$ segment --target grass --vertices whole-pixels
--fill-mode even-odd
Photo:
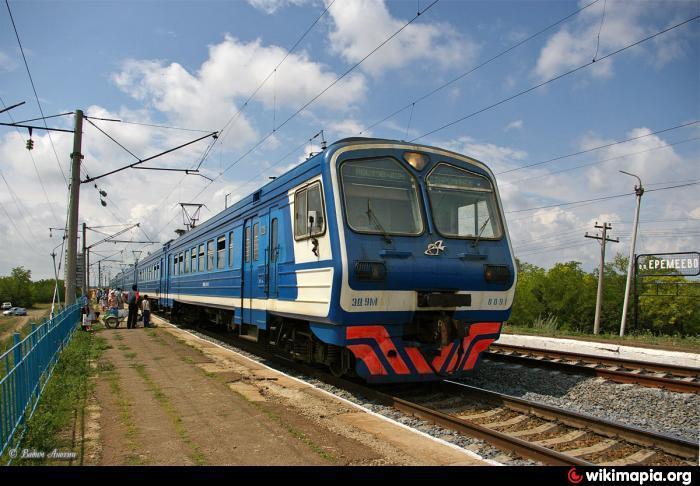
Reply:
[[[700,352],[700,336],[688,336],[656,335],[647,332],[643,333],[634,333],[621,337],[616,334],[605,334],[593,335],[589,333],[574,331],[567,329],[562,329],[544,324],[537,327],[533,327],[519,326],[506,323],[502,332],[509,334],[520,334],[546,336],[565,338],[582,339],[591,341],[615,343],[614,344],[647,347],[655,347],[679,351],[694,352]]]
[[[55,449],[66,451],[75,450],[82,454],[82,448],[78,451],[73,428],[78,426],[79,422],[84,416],[87,399],[92,390],[93,382],[90,378],[98,370],[91,366],[102,354],[107,347],[105,340],[91,333],[76,331],[75,335],[63,352],[45,389],[33,417],[28,422],[26,432],[20,445],[21,449],[31,449],[48,453]],[[14,464],[47,464],[47,460],[19,460]],[[83,457],[79,455],[78,462],[82,463]]]
[[[21,339],[23,339],[31,332],[32,324],[39,325],[49,317],[51,304],[37,304],[36,308],[43,310],[39,316],[31,318],[23,325],[18,329]],[[14,328],[19,319],[24,318],[20,316],[4,316],[0,314],[0,335]],[[10,335],[0,342],[0,355],[13,346],[13,336]]]

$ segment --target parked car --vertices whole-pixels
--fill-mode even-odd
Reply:
[[[12,308],[13,307],[11,303],[12,302],[6,302],[2,303],[2,308],[1,306],[2,311],[8,310]]]
[[[26,316],[27,312],[25,308],[17,307],[13,307],[3,312],[3,315],[8,316]]]

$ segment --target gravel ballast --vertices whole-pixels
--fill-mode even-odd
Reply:
[[[672,435],[689,440],[697,440],[700,427],[700,398],[697,394],[671,392],[657,388],[649,388],[633,384],[618,384],[602,379],[564,373],[547,369],[526,367],[515,364],[495,362],[483,359],[472,377],[461,379],[463,383],[497,392],[538,402],[653,431]]]

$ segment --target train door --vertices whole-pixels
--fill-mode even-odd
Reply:
[[[278,294],[277,285],[277,268],[280,254],[279,237],[279,211],[271,209],[269,217],[269,244],[267,254],[267,294],[268,298],[277,298]]]
[[[252,232],[253,228],[253,218],[249,218],[245,220],[243,230],[243,249],[242,256],[243,260],[242,269],[242,284],[241,301],[242,317],[241,324],[252,324],[252,318],[253,293],[254,287],[252,280],[253,270],[253,236]]]

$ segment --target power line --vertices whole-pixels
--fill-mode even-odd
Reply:
[[[549,79],[501,100],[448,123],[423,134],[409,141],[414,142],[445,129],[487,111],[546,85],[582,70],[591,66],[597,62],[610,58],[631,48],[653,39],[700,18],[700,14],[655,33],[642,39],[610,53],[596,60],[591,61]]]
[[[269,132],[256,143],[246,152],[236,159],[211,181],[202,188],[192,199],[196,199],[209,187],[224,174],[263,144],[267,140],[282,128],[325,93],[358,67],[365,61],[395,37],[427,11],[440,1],[434,0],[420,12],[404,24],[397,30],[375,47],[367,54],[338,77],[322,90],[314,96],[273,130]]]
[[[537,207],[506,211],[506,214],[518,213],[564,206],[572,205],[582,203],[588,203],[618,198],[636,194],[633,192],[627,193],[606,196],[577,201],[541,206]],[[646,190],[646,192],[650,192],[666,190],[692,186],[700,184],[700,181],[694,181],[694,182],[672,186]]]
[[[42,120],[46,129],[57,163],[67,187],[68,185],[68,181],[61,165],[49,130],[45,120],[45,117],[29,67],[19,36],[8,0],[5,0],[6,5],[20,49],[24,63],[39,109],[42,116]]]
[[[700,121],[696,120],[694,121],[667,128],[646,134],[605,144],[568,154],[559,156],[542,161],[520,166],[496,173],[496,175],[500,175],[537,166],[591,152],[601,149],[606,148],[655,135],[686,127],[700,123]]]
[[[575,16],[582,11],[599,2],[601,0],[595,0],[572,13],[564,17],[511,46],[471,69],[446,82],[412,101],[406,105],[360,131],[359,135],[383,123],[409,108],[413,108],[414,105],[432,96],[440,91],[490,63],[533,39],[556,26]]]
[[[700,140],[700,137],[696,137],[670,143],[652,148],[630,153],[617,156],[594,162],[583,164],[568,168],[550,172],[543,174],[527,177],[510,181],[504,181],[508,184],[513,184],[525,181],[543,178],[583,168],[601,164],[620,159],[653,151],[667,149],[677,145],[694,141]]]
[[[28,151],[31,160],[44,195],[49,208],[53,216],[56,221],[60,221],[60,218],[58,218],[54,210],[53,205],[49,199],[46,189],[37,167],[32,151]],[[1,96],[0,98],[0,102],[6,109],[6,106]],[[8,112],[7,114],[12,122],[14,123],[14,121],[11,114]],[[16,129],[17,133],[21,136],[21,132],[18,127]]]
[[[228,128],[240,115],[247,107],[248,105],[267,82],[276,72],[320,20],[329,10],[336,0],[332,0],[301,36],[297,40],[291,48],[287,49],[286,53],[282,59],[258,85],[252,93],[248,97],[232,117],[231,117],[218,133],[221,135],[220,140],[221,144],[229,132],[225,132]],[[200,168],[209,154],[215,143],[214,141],[203,156],[196,168]],[[273,132],[275,131],[275,127],[273,127]]]

